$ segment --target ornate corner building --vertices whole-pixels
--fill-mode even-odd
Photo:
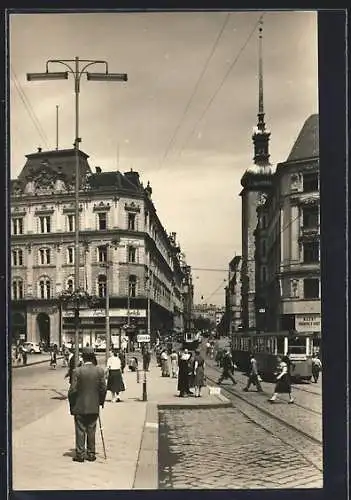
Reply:
[[[319,345],[321,336],[321,298],[320,275],[320,207],[319,184],[319,127],[318,114],[309,117],[304,124],[287,160],[278,164],[273,179],[271,191],[264,204],[257,208],[258,223],[255,234],[256,272],[256,323],[259,330],[275,331],[280,330],[294,330],[300,333],[313,333],[315,337],[314,345]]]
[[[184,310],[188,311],[191,300],[188,295],[192,293],[191,268],[186,263],[176,240],[176,233],[167,234],[157,214],[152,199],[152,190],[149,182],[145,188],[137,172],[102,171],[98,166],[93,174],[88,162],[88,155],[80,151],[79,233],[80,253],[80,287],[99,298],[97,307],[81,309],[80,342],[93,344],[105,338],[105,308],[107,283],[110,307],[110,332],[112,337],[120,335],[127,323],[131,337],[147,331],[147,300],[150,299],[151,335],[184,329]],[[74,340],[74,324],[73,311],[63,309],[58,297],[63,290],[75,290],[74,275],[75,253],[74,243],[75,227],[75,149],[48,151],[39,151],[26,156],[27,160],[17,179],[11,181],[11,331],[13,340],[22,339],[35,342],[43,341],[60,344]]]

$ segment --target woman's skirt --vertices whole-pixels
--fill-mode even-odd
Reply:
[[[277,381],[274,392],[279,393],[290,393],[291,391],[291,385],[290,378],[286,375]]]
[[[194,381],[194,386],[197,387],[202,387],[205,385],[205,381],[204,368],[202,367],[198,367],[195,374]]]
[[[122,376],[121,370],[117,369],[118,370],[109,370],[107,386],[107,390],[108,390],[114,393],[119,393],[125,391],[125,388]]]

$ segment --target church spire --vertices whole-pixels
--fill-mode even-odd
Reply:
[[[263,90],[263,61],[262,48],[263,22],[261,17],[259,24],[259,31],[258,70],[259,91],[258,114],[258,119],[257,126],[252,137],[254,145],[254,163],[259,166],[269,166],[269,142],[270,132],[266,130],[266,127],[264,119],[265,113],[264,113]]]

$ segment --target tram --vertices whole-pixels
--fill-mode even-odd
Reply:
[[[278,362],[277,358],[288,354],[291,364],[291,375],[294,380],[311,380],[312,376],[312,364],[313,338],[312,334],[285,331],[268,333],[244,332],[236,333],[232,335],[232,355],[239,369],[243,371],[248,371],[249,367],[249,356],[252,351],[255,355],[259,373],[263,380],[274,381],[277,370]]]
[[[201,341],[201,332],[185,332],[183,336],[183,346],[184,350],[185,348],[189,350],[195,350],[199,345]]]

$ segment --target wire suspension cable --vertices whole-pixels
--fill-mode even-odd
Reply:
[[[180,156],[185,148],[189,142],[199,124],[203,119],[211,105],[214,100],[223,86],[230,73],[235,66],[239,59],[241,55],[244,51],[255,32],[258,26],[261,22],[264,16],[264,12],[256,22],[248,37],[245,42],[240,49],[238,53],[225,75],[217,89],[211,98],[203,112],[198,120],[195,124],[178,154],[178,158]]]
[[[182,116],[166,148],[161,164],[159,168],[163,168],[162,167],[174,142],[178,132],[182,124],[189,109],[198,89],[201,82],[207,70],[209,64],[214,54],[218,44],[227,25],[230,18],[231,13],[228,13],[220,30],[219,34],[218,34],[211,51],[205,63],[201,73],[196,83],[192,93],[189,99],[185,108]]]
[[[24,105],[29,116],[39,135],[48,150],[49,147],[47,137],[42,126],[41,126],[40,122],[35,113],[28,98],[25,93],[17,77],[13,67],[10,68],[12,73],[11,77],[20,98]]]

